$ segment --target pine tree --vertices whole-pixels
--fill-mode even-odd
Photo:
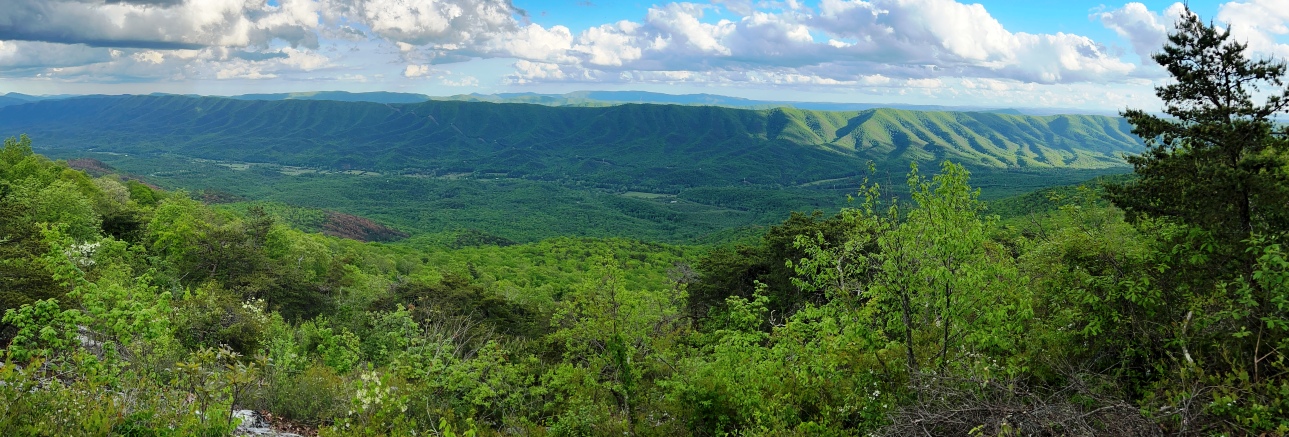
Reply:
[[[1165,46],[1152,58],[1169,72],[1176,82],[1157,87],[1156,94],[1164,101],[1166,118],[1135,109],[1122,112],[1148,147],[1143,154],[1126,157],[1138,176],[1135,182],[1109,187],[1110,200],[1135,218],[1150,217],[1167,218],[1208,232],[1232,254],[1243,253],[1239,243],[1255,234],[1268,234],[1286,230],[1289,219],[1286,160],[1288,130],[1274,119],[1289,106],[1289,90],[1283,89],[1287,64],[1275,59],[1249,59],[1246,45],[1232,39],[1230,32],[1205,23],[1187,9]],[[1254,101],[1265,97],[1260,105]]]

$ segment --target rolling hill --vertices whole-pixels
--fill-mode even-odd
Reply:
[[[16,105],[28,103],[28,101],[21,99],[7,96],[3,95],[0,95],[0,107]]]
[[[714,94],[685,94],[679,95],[640,91],[578,91],[562,94],[517,93],[483,94],[468,94],[429,98],[435,100],[479,101],[498,103],[527,103],[554,106],[609,106],[632,103],[713,106],[746,109],[770,109],[783,107],[807,110],[836,111],[859,111],[871,109],[887,108],[926,111],[961,111],[1038,115],[1069,114],[1080,114],[1091,113],[1086,110],[1055,108],[1011,108],[875,103],[857,103],[755,100]]]
[[[418,103],[433,100],[502,103],[519,103],[561,106],[601,107],[635,103],[700,106],[717,106],[741,109],[795,108],[805,110],[832,111],[857,111],[884,108],[924,111],[987,112],[1022,115],[1050,115],[1075,114],[1115,115],[1115,111],[1092,111],[1084,109],[1056,108],[1015,108],[927,105],[888,103],[858,103],[756,100],[713,94],[670,94],[641,91],[578,91],[561,94],[532,93],[462,94],[447,96],[432,96],[416,93],[378,92],[313,91],[301,92],[236,95],[229,98],[244,100],[324,100],[383,103]]]
[[[457,101],[386,103],[315,100],[325,93],[260,100],[170,95],[74,97],[0,107],[0,137],[29,133],[39,151],[58,158],[92,158],[163,187],[188,190],[200,196],[249,202],[273,202],[364,217],[413,235],[410,241],[478,234],[525,242],[560,236],[623,237],[688,244],[727,241],[779,222],[792,211],[837,211],[865,178],[874,176],[897,196],[911,160],[928,167],[945,158],[969,165],[983,198],[996,198],[1130,170],[1119,156],[1143,147],[1121,119],[1101,116],[1028,116],[983,112],[939,112],[890,109],[832,112],[779,108],[753,110],[706,106],[631,104],[597,107],[572,107]],[[867,172],[871,161],[879,173]]]
[[[1069,115],[1039,117],[979,112],[930,112],[887,109],[841,112],[788,109],[744,110],[718,107],[628,104],[609,107],[553,107],[536,105],[441,101],[406,104],[304,100],[264,101],[172,96],[103,96],[44,101],[0,108],[0,134],[29,133],[47,148],[137,154],[175,154],[213,160],[272,163],[304,167],[417,175],[482,174],[637,190],[674,192],[689,187],[734,185],[793,186],[856,175],[870,162],[900,172],[911,161],[933,162],[948,159],[986,170],[1102,169],[1126,167],[1119,155],[1140,150],[1141,144],[1121,118]]]

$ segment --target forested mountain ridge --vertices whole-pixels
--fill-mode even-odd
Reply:
[[[717,94],[672,94],[642,91],[578,91],[560,94],[548,94],[527,92],[487,94],[476,93],[445,96],[431,96],[417,93],[381,92],[310,91],[300,92],[234,95],[230,98],[246,100],[318,100],[361,101],[379,103],[417,103],[427,101],[458,101],[537,104],[549,106],[580,106],[601,107],[635,103],[640,104],[656,104],[714,106],[745,109],[770,109],[784,107],[806,110],[837,111],[857,111],[884,108],[924,111],[981,112],[1033,115],[1085,114],[1112,115],[1117,113],[1112,111],[1049,107],[1037,108],[1005,108],[986,106],[927,105],[896,103],[843,103],[839,102],[754,100]]]
[[[1119,154],[1141,150],[1141,143],[1121,119],[1098,116],[1031,116],[966,112],[927,112],[887,109],[846,112],[805,111],[787,108],[752,110],[691,106],[630,104],[608,107],[549,107],[536,105],[438,101],[408,104],[298,100],[260,101],[172,96],[101,96],[37,102],[0,108],[0,131],[31,134],[53,149],[88,149],[131,154],[170,153],[203,158],[342,169],[362,169],[430,175],[465,172],[504,173],[508,176],[665,190],[701,185],[798,185],[824,179],[852,176],[870,160],[882,167],[902,169],[911,161],[955,160],[980,169],[1101,169],[1125,166]]]
[[[0,107],[7,106],[22,104],[29,101],[5,95],[0,95]]]

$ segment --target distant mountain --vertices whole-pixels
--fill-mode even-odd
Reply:
[[[11,99],[26,101],[30,101],[43,100],[39,97],[15,92],[10,92],[0,96],[1,97]]]
[[[768,109],[786,107],[809,110],[834,111],[857,111],[884,108],[926,111],[989,112],[1022,115],[1044,115],[1083,114],[1116,116],[1114,111],[1094,111],[1064,108],[1009,108],[962,106],[893,104],[887,103],[849,103],[782,101],[765,101],[710,94],[693,94],[677,95],[639,91],[582,91],[563,94],[507,93],[489,95],[473,94],[431,98],[435,100],[482,101],[498,103],[528,103],[552,106],[608,106],[627,103],[719,106],[744,109]]]
[[[0,108],[0,135],[32,134],[45,147],[137,154],[171,153],[200,158],[428,175],[472,173],[658,191],[716,185],[795,186],[858,174],[870,162],[902,174],[910,161],[954,160],[982,170],[1100,169],[1125,167],[1121,153],[1141,151],[1142,144],[1123,119],[1100,116],[1028,116],[983,112],[936,112],[889,109],[831,112],[785,108],[750,110],[703,106],[625,104],[607,107],[570,107],[455,101],[390,104],[293,99],[272,101],[180,96],[128,96],[63,99]]]
[[[430,96],[412,93],[378,92],[352,93],[341,91],[308,92],[240,95],[229,97],[241,100],[324,100],[381,103],[418,103],[431,100],[503,103],[524,103],[551,106],[600,107],[634,103],[639,104],[661,104],[703,106],[717,106],[742,109],[769,109],[787,107],[808,110],[833,111],[858,111],[883,108],[929,111],[955,111],[988,112],[1021,115],[1089,114],[1115,116],[1113,111],[1095,111],[1061,108],[1007,108],[964,106],[891,104],[887,103],[848,103],[781,101],[765,101],[711,94],[690,94],[678,95],[640,91],[580,91],[561,94],[517,93],[482,94],[468,94],[448,96]]]
[[[18,98],[11,97],[7,95],[2,95],[4,96],[0,96],[0,107],[3,107],[13,105],[17,105],[22,104],[30,102],[29,101]]]
[[[63,98],[74,97],[74,95],[64,95],[36,96],[13,92],[0,95],[0,107],[14,105],[43,100],[61,99]]]
[[[81,95],[69,94],[47,95],[41,95],[37,96],[14,92],[10,92],[3,95],[2,97],[12,98],[27,101],[51,100],[68,98],[73,97],[78,97]]]
[[[387,92],[367,92],[353,93],[342,91],[322,91],[316,92],[279,93],[271,94],[248,94],[229,97],[240,100],[323,100],[349,102],[397,103],[418,103],[430,100],[429,96],[420,94]]]

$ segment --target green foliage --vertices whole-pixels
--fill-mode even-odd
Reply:
[[[620,237],[679,243],[723,242],[755,232],[747,228],[774,224],[793,211],[837,210],[845,193],[858,187],[860,170],[871,160],[889,177],[898,177],[910,161],[934,163],[948,159],[967,164],[988,196],[1001,196],[1127,170],[1119,153],[1140,151],[1140,141],[1120,119],[1092,116],[1033,117],[995,113],[910,111],[889,109],[837,112],[786,109],[746,110],[666,105],[628,105],[605,108],[565,108],[461,102],[381,105],[359,102],[252,101],[174,96],[138,96],[45,102],[17,114],[0,116],[0,124],[35,131],[56,144],[97,144],[93,153],[76,147],[58,147],[46,152],[71,159],[91,153],[121,169],[147,175],[154,183],[201,192],[226,192],[226,198],[304,206],[282,212],[282,220],[307,231],[325,230],[327,210],[360,216],[407,233],[449,234],[457,246],[473,244],[469,230],[478,230],[501,241],[532,242],[561,236]],[[123,239],[133,216],[103,216],[111,234]],[[137,204],[155,202],[142,185],[129,186]],[[62,118],[72,108],[94,117]],[[318,141],[301,131],[336,140]]]
[[[186,348],[215,347],[224,345],[241,354],[251,354],[260,348],[260,342],[269,320],[261,301],[253,300],[243,301],[230,292],[210,283],[186,293],[175,304],[175,336]]]
[[[1147,375],[1146,404],[1157,409],[1160,418],[1180,432],[1285,432],[1289,427],[1284,421],[1285,373],[1276,370],[1284,358],[1284,284],[1277,279],[1283,266],[1280,243],[1289,227],[1289,213],[1284,206],[1289,180],[1284,173],[1289,133],[1273,119],[1289,105],[1289,90],[1283,90],[1287,64],[1275,59],[1252,60],[1246,57],[1246,45],[1231,40],[1230,30],[1220,30],[1187,10],[1156,59],[1177,81],[1155,89],[1166,105],[1167,119],[1136,110],[1124,112],[1135,132],[1148,140],[1145,154],[1128,157],[1139,177],[1132,183],[1109,187],[1110,200],[1125,210],[1140,230],[1160,236],[1149,252],[1149,270],[1120,281],[1121,295],[1133,312],[1110,313],[1133,324],[1141,359],[1154,368],[1134,369],[1137,375]],[[1262,104],[1253,100],[1259,94],[1270,94]],[[1263,86],[1273,90],[1258,93]]]
[[[0,282],[0,311],[6,311],[41,300],[61,298],[68,289],[53,278],[53,274],[46,263],[41,261],[49,250],[39,226],[25,219],[21,209],[4,190],[5,186],[0,185],[0,240]]]
[[[206,436],[227,435],[231,429],[226,423],[203,423],[193,406],[180,402],[183,394],[162,386],[142,384],[129,384],[114,388],[89,378],[66,382],[44,372],[41,361],[33,361],[30,366],[22,367],[9,363],[0,366],[0,393],[6,400],[0,407],[0,434],[9,435],[132,435],[155,436],[199,435]],[[121,398],[118,389],[126,389],[140,396],[134,403]]]
[[[309,425],[316,426],[345,415],[352,396],[348,381],[326,365],[314,364],[300,372],[293,373],[275,369],[266,387],[267,393],[263,395],[268,398],[261,406],[262,410],[270,411],[277,415]]]
[[[824,254],[825,249],[844,244],[843,240],[855,230],[842,214],[825,219],[820,212],[809,215],[794,213],[781,224],[771,227],[753,244],[743,244],[713,248],[695,263],[697,281],[690,285],[687,306],[691,316],[701,319],[713,311],[719,311],[727,296],[750,298],[758,282],[767,285],[770,310],[784,318],[808,303],[822,303],[825,299],[823,288],[798,285],[795,277],[799,272],[784,261],[809,262],[823,270],[827,260],[816,257]],[[795,243],[803,235],[815,240],[812,247],[803,247]]]
[[[78,310],[61,310],[56,299],[37,301],[33,304],[28,304],[16,309],[7,309],[2,322],[15,326],[16,332],[6,349],[6,359],[15,362],[25,362],[38,357],[49,357],[59,351],[65,351],[75,344],[77,331],[76,324],[82,317]]]
[[[419,405],[409,414],[421,423],[458,422],[464,419],[502,425],[529,414],[534,407],[534,397],[543,391],[535,387],[535,378],[531,371],[537,360],[533,357],[522,356],[496,342],[489,342],[476,349],[469,349],[441,332],[415,342],[404,353],[400,354],[393,368],[403,377],[419,383],[410,393],[413,404]]]
[[[1014,350],[1032,312],[1029,306],[1030,297],[1024,279],[1018,275],[1010,255],[988,241],[992,220],[982,220],[977,214],[984,207],[976,199],[978,195],[967,186],[967,173],[960,167],[946,163],[943,172],[930,181],[920,178],[915,167],[908,180],[917,208],[907,212],[907,220],[897,228],[878,237],[881,253],[870,293],[888,316],[885,324],[889,331],[902,337],[906,347],[907,366],[915,371],[935,361],[941,371],[951,362],[961,362],[956,355],[985,353],[1007,355]],[[929,348],[919,351],[914,338]],[[898,217],[899,212],[893,206],[891,214]]]
[[[601,251],[593,259],[595,264],[584,282],[572,290],[557,307],[551,319],[554,329],[549,338],[562,351],[564,363],[556,367],[545,376],[551,388],[564,402],[573,406],[614,405],[606,412],[609,423],[600,423],[597,427],[618,427],[629,433],[636,433],[645,390],[643,377],[647,372],[667,372],[657,366],[661,354],[657,347],[670,335],[684,328],[678,316],[679,306],[684,294],[672,295],[640,289],[623,282],[622,268],[610,254]]]
[[[346,415],[339,419],[335,425],[321,429],[319,436],[395,436],[412,434],[415,425],[403,413],[407,411],[408,396],[400,393],[400,388],[390,376],[371,371],[360,373],[360,380]]]
[[[320,360],[324,364],[341,374],[346,373],[354,369],[362,359],[362,348],[361,341],[358,336],[344,327],[335,328],[331,327],[326,319],[318,319],[304,322],[300,327],[301,336]]]
[[[1111,200],[1130,214],[1171,219],[1207,230],[1226,247],[1234,247],[1253,234],[1279,231],[1289,227],[1289,213],[1282,200],[1289,194],[1283,159],[1289,147],[1289,128],[1275,123],[1274,114],[1284,112],[1289,102],[1289,89],[1282,89],[1287,68],[1283,61],[1273,59],[1251,60],[1246,55],[1247,45],[1231,40],[1230,32],[1205,23],[1188,10],[1178,22],[1178,27],[1155,58],[1177,81],[1156,88],[1170,118],[1157,117],[1139,109],[1124,112],[1134,132],[1147,140],[1147,149],[1144,154],[1127,156],[1138,177],[1133,183],[1110,187]],[[1254,103],[1254,96],[1262,86],[1272,88],[1264,104]],[[1224,258],[1240,259],[1242,250],[1222,254]]]
[[[431,177],[453,174],[502,175],[659,193],[700,186],[735,186],[741,184],[792,186],[852,176],[869,159],[897,171],[911,161],[953,160],[986,168],[1107,168],[1124,166],[1116,153],[1139,150],[1140,144],[1121,120],[1109,117],[1067,115],[1038,117],[978,112],[928,112],[886,109],[844,112],[827,112],[782,108],[755,110],[667,105],[625,105],[601,108],[582,108],[467,102],[431,102],[387,105],[358,102],[257,101],[177,96],[125,96],[87,99],[63,99],[0,109],[0,128],[22,128],[63,144],[90,143],[77,141],[91,136],[100,148],[133,155],[164,151],[181,155],[240,162],[267,162],[316,169],[414,173]],[[270,149],[255,145],[272,142]]]
[[[73,238],[82,241],[94,239],[100,232],[101,219],[94,211],[93,205],[73,182],[62,180],[55,181],[47,185],[33,178],[13,186],[12,197],[18,208],[26,210],[24,220],[35,223],[64,225],[66,234]]]
[[[198,414],[203,425],[224,423],[225,429],[231,429],[236,425],[232,416],[233,408],[246,393],[251,384],[258,382],[258,376],[267,361],[263,359],[248,363],[241,361],[239,354],[225,347],[217,349],[204,348],[193,351],[185,361],[176,363],[171,384],[183,388],[193,395]]]

